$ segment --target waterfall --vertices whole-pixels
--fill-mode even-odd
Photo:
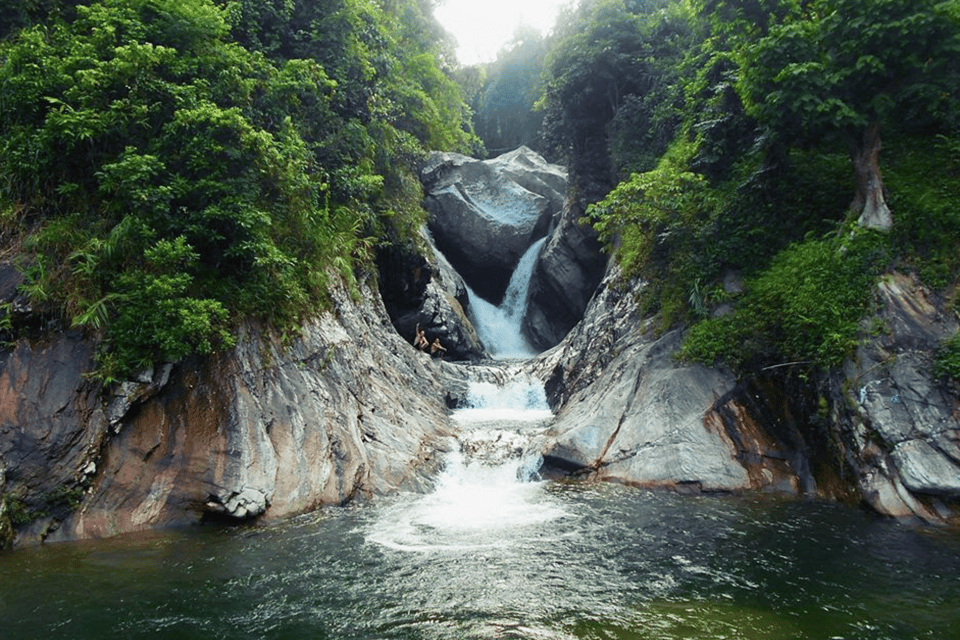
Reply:
[[[526,358],[534,356],[536,352],[522,335],[521,326],[524,314],[526,310],[530,283],[535,263],[546,238],[542,238],[530,246],[519,262],[512,275],[503,301],[498,308],[477,295],[467,285],[471,319],[480,338],[487,350],[496,358]]]
[[[452,418],[462,427],[457,444],[447,459],[434,491],[413,500],[406,499],[387,509],[368,531],[367,540],[396,550],[423,552],[472,550],[503,546],[512,539],[505,532],[516,532],[570,515],[546,493],[546,484],[537,474],[541,461],[540,455],[527,451],[530,441],[545,431],[553,416],[547,404],[541,382],[525,377],[518,377],[503,386],[472,382],[469,406],[455,411]]]

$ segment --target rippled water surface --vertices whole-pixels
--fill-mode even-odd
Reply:
[[[326,510],[277,525],[233,528],[199,527],[181,531],[57,545],[0,555],[0,638],[90,638],[452,639],[456,638],[593,639],[893,639],[960,638],[960,540],[954,532],[894,523],[850,507],[770,498],[683,496],[605,485],[529,481],[529,461],[521,455],[524,441],[543,427],[547,414],[492,406],[493,413],[462,413],[463,452],[452,457],[434,493],[377,500],[374,504]]]
[[[208,528],[31,549],[0,556],[0,638],[19,638],[887,638],[957,638],[960,625],[960,544],[947,533],[895,524],[849,508],[811,503],[655,494],[621,487],[527,483],[519,494],[506,498],[510,521],[501,525],[483,518],[489,496],[464,494],[477,502],[479,520],[469,518],[471,504],[455,505],[461,519],[448,519],[443,510],[452,496],[404,497],[372,506],[332,509],[275,527],[226,529]],[[529,512],[519,507],[528,499],[533,505]]]

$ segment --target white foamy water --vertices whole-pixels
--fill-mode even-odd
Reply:
[[[503,301],[499,307],[495,306],[478,296],[467,286],[471,319],[483,344],[495,358],[526,358],[534,356],[536,352],[523,336],[521,330],[521,324],[526,309],[530,283],[536,260],[547,238],[544,238],[532,244],[521,259],[512,275]]]
[[[438,481],[436,489],[431,494],[404,496],[383,511],[367,532],[367,540],[395,550],[411,552],[466,551],[509,546],[533,535],[544,537],[543,525],[570,515],[546,491],[546,484],[537,478],[541,458],[524,450],[531,438],[544,430],[552,417],[541,383],[528,379],[518,379],[502,387],[487,383],[471,384],[470,406],[454,412],[453,417],[464,429]]]

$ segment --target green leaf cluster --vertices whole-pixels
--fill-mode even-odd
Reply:
[[[774,362],[797,363],[826,369],[840,365],[856,346],[860,320],[869,307],[873,283],[890,261],[889,239],[874,232],[863,231],[848,239],[834,237],[793,244],[776,256],[769,267],[750,279],[740,304],[727,316],[705,320],[691,327],[685,339],[681,357],[710,363],[719,362],[738,367]]]
[[[627,1],[621,0],[588,0],[560,19],[555,31],[555,41],[548,51],[544,65],[544,93],[541,103],[544,114],[544,138],[547,148],[555,149],[568,165],[572,178],[586,204],[597,201],[615,184],[615,180],[633,171],[650,169],[672,140],[677,126],[674,110],[680,94],[681,55],[690,45],[692,36],[684,7],[679,3],[666,0]]]
[[[600,0],[586,3],[557,29],[565,35],[548,55],[545,128],[567,143],[576,181],[579,167],[599,168],[598,182],[615,176],[619,182],[588,208],[586,218],[623,268],[625,278],[640,278],[643,308],[658,313],[661,329],[691,323],[685,357],[752,367],[790,360],[831,367],[848,354],[878,273],[892,265],[916,270],[926,282],[938,287],[954,287],[960,263],[960,220],[956,204],[960,191],[956,159],[960,97],[960,15],[956,1],[751,0],[737,3],[708,0],[635,3]],[[848,211],[861,211],[878,196],[894,211],[895,226],[884,241],[860,231],[849,239]],[[620,61],[614,84],[604,82],[610,61]],[[642,88],[658,96],[659,111],[651,109]],[[731,280],[746,282],[746,292],[723,285]],[[625,86],[626,99],[603,101]],[[669,145],[651,144],[670,131]],[[659,51],[653,65],[643,51]]]
[[[957,335],[944,342],[936,355],[934,367],[934,371],[937,376],[948,377],[960,381],[960,335]]]

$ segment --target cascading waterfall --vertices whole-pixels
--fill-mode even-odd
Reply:
[[[503,387],[488,383],[472,383],[469,406],[455,411],[453,417],[462,429],[461,434],[432,493],[401,500],[385,510],[368,531],[367,540],[395,550],[424,552],[473,550],[506,545],[517,539],[517,531],[570,515],[546,493],[545,484],[537,475],[541,460],[539,455],[527,453],[527,443],[546,429],[553,416],[547,404],[542,383],[519,376]]]
[[[469,305],[474,326],[485,347],[495,358],[526,358],[534,356],[536,352],[522,335],[521,324],[527,305],[530,284],[534,266],[546,238],[542,238],[530,246],[519,262],[511,277],[504,299],[498,308],[480,297],[468,286]]]

